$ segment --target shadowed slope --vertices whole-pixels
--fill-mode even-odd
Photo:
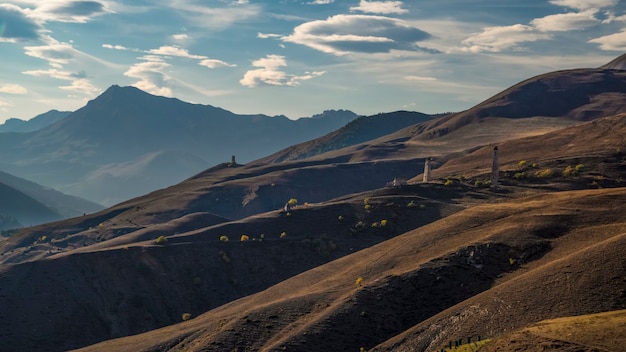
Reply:
[[[138,336],[106,342],[83,350],[150,351],[193,351],[226,348],[265,350],[315,351],[369,349],[433,315],[449,321],[455,316],[499,320],[501,324],[426,324],[435,330],[426,335],[419,334],[428,346],[469,330],[487,336],[491,329],[523,327],[527,323],[577,312],[591,313],[625,307],[623,294],[613,289],[624,284],[624,258],[618,254],[626,239],[626,214],[608,211],[619,205],[626,194],[624,189],[568,192],[491,205],[478,206],[299,275],[260,293],[217,308],[189,322]],[[474,299],[491,314],[468,314],[475,309]],[[407,346],[405,350],[424,350],[404,342],[391,349]],[[595,262],[592,272],[578,270]],[[497,309],[516,307],[512,315]],[[498,299],[479,300],[482,295],[492,295]],[[570,287],[569,291],[554,290],[549,287]],[[361,287],[353,282],[362,276]],[[510,264],[510,257],[517,261],[515,265]],[[570,267],[570,275],[562,275]],[[536,310],[537,314],[521,313]],[[546,287],[538,282],[551,283]],[[470,299],[482,291],[486,293]],[[445,310],[457,306],[453,312]]]

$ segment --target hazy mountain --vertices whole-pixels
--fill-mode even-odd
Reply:
[[[279,162],[283,161],[303,159],[327,152],[336,150],[361,143],[378,138],[412,125],[433,119],[433,116],[416,112],[402,111],[385,113],[369,116],[362,116],[352,121],[339,129],[319,138],[292,146],[259,160],[261,162]]]
[[[0,133],[5,132],[29,132],[36,131],[67,117],[72,112],[63,112],[56,110],[53,110],[39,115],[27,121],[15,118],[10,118],[0,125]]]
[[[35,183],[0,171],[0,187],[2,187],[2,193],[0,205],[0,222],[0,229],[12,229],[23,226],[30,226],[77,216],[98,211],[104,209],[101,205],[73,196],[67,195],[49,188],[44,187]]]
[[[57,220],[62,218],[59,214],[27,195],[17,190],[2,183],[0,183],[0,215],[0,230],[13,229],[18,227],[34,225]]]
[[[20,135],[6,134],[0,140],[0,167],[13,174],[30,179],[62,191],[109,205],[139,195],[176,183],[211,166],[230,160],[234,154],[239,162],[247,162],[288,146],[323,135],[344,125],[356,117],[354,113],[346,111],[328,111],[316,117],[291,120],[283,116],[273,117],[262,115],[237,115],[225,110],[211,106],[185,103],[177,99],[154,96],[132,87],[112,86],[98,97],[65,118],[37,131]],[[145,166],[148,159],[151,167]]]

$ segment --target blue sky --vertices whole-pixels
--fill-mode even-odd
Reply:
[[[535,75],[561,69],[599,66],[626,52],[626,0],[423,0],[401,1],[329,0],[109,0],[80,1],[60,0],[14,0],[0,3],[0,123],[11,117],[27,119],[51,109],[76,110],[114,84],[135,86],[153,94],[175,97],[185,101],[216,106],[240,113],[284,114],[291,118],[313,115],[327,109],[347,109],[366,115],[403,109],[431,113],[463,110],[520,81]]]

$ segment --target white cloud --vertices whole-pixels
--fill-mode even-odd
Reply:
[[[207,67],[212,69],[222,67],[236,67],[237,65],[228,63],[220,60],[214,59],[204,59],[199,62],[199,65]]]
[[[325,4],[329,4],[334,2],[334,0],[316,0],[314,1],[306,3],[308,4],[321,5]]]
[[[587,41],[591,43],[599,44],[600,49],[608,51],[626,51],[626,27],[620,32],[604,36]]]
[[[409,76],[405,76],[404,79],[410,81],[434,81],[438,80],[434,77],[422,76],[415,76],[411,75]]]
[[[0,93],[15,94],[19,94],[17,95],[23,94],[27,94],[28,90],[24,87],[18,84],[2,84],[4,85],[0,85]]]
[[[172,35],[172,38],[176,40],[183,41],[191,38],[186,34],[184,33],[181,34],[178,34]]]
[[[591,9],[580,12],[550,15],[532,20],[531,23],[535,28],[542,32],[579,30],[599,24],[601,22],[595,16],[598,11],[597,9]]]
[[[461,42],[467,46],[462,50],[470,52],[499,52],[508,49],[517,49],[519,43],[550,39],[551,37],[549,34],[543,33],[530,26],[519,24],[509,26],[504,26],[486,27],[482,33],[474,34]]]
[[[431,38],[429,34],[402,20],[382,16],[360,15],[336,15],[324,20],[318,20],[305,23],[295,27],[291,35],[282,37],[283,41],[305,45],[320,51],[337,55],[344,55],[352,52],[375,53],[387,52],[394,50],[426,51],[415,43]]]
[[[257,32],[257,38],[265,39],[272,38],[279,38],[282,36],[278,34],[274,34],[264,33],[259,32],[258,34]]]
[[[607,24],[611,23],[615,21],[622,22],[626,22],[626,15],[616,16],[614,12],[612,11],[606,11],[605,16],[606,14],[606,18],[602,21],[603,24]]]
[[[164,70],[171,66],[159,56],[153,55],[149,55],[139,58],[145,61],[132,65],[123,75],[139,80],[132,85],[147,92],[152,94],[164,96],[172,96],[172,89],[166,86],[166,84],[169,79]]]
[[[26,55],[45,60],[53,67],[60,68],[64,65],[70,62],[70,60],[81,54],[79,51],[74,48],[71,44],[67,43],[56,42],[47,45],[39,46],[28,46],[24,47]]]
[[[193,59],[207,59],[207,56],[195,55],[191,54],[185,49],[175,46],[162,46],[157,49],[152,49],[147,52],[150,54],[181,57]]]
[[[554,5],[583,10],[595,8],[595,9],[615,6],[619,0],[550,0],[549,2]]]
[[[350,11],[359,11],[367,13],[386,14],[399,14],[408,13],[408,10],[402,8],[402,1],[373,1],[361,0],[359,6],[350,7]]]
[[[73,91],[78,93],[91,94],[98,92],[100,90],[93,86],[89,80],[85,76],[87,75],[83,72],[73,72],[65,71],[54,68],[46,70],[32,70],[21,72],[25,74],[37,77],[47,77],[71,82],[70,86],[59,86],[60,89]]]
[[[85,23],[97,16],[112,12],[107,6],[106,1],[82,1],[60,0],[47,0],[38,2],[34,10],[30,11],[30,16],[48,22],[52,21],[63,22]]]
[[[104,48],[123,51],[129,50],[133,50],[128,48],[127,48],[121,45],[103,44],[102,45],[103,49]]]
[[[258,69],[250,70],[245,73],[243,78],[240,80],[240,84],[247,87],[256,87],[261,85],[278,86],[297,86],[300,81],[307,80],[323,75],[325,72],[321,71],[311,72],[307,72],[303,75],[300,76],[287,74],[286,72],[280,70],[281,66],[286,68],[287,64],[284,56],[276,55],[267,55],[266,57],[253,61],[251,66],[258,67]]]
[[[213,29],[223,29],[229,27],[238,22],[244,22],[250,19],[258,16],[262,13],[262,9],[259,5],[249,4],[248,1],[234,1],[231,6],[223,7],[214,7],[203,5],[198,5],[198,1],[188,0],[172,0],[164,3],[174,9],[188,20],[198,26]]]

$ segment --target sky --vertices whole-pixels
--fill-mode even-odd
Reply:
[[[361,115],[404,110],[435,113],[465,110],[516,83],[536,75],[562,69],[599,67],[626,52],[626,0],[424,0],[398,1],[334,0],[12,0],[0,3],[0,123],[12,117],[26,120],[52,109],[71,111],[78,109],[113,85],[134,86],[152,94],[178,98],[187,102],[217,106],[239,114],[285,115],[293,119],[317,114],[329,109],[347,109]]]

